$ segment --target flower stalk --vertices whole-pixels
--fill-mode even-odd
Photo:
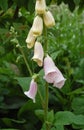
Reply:
[[[44,114],[44,119],[46,127],[46,130],[49,130],[49,124],[47,124],[47,120],[48,112],[48,104],[49,94],[49,90],[48,83],[46,81],[45,88],[45,101]],[[48,51],[48,43],[47,38],[48,40],[47,33],[47,29],[45,25],[44,26],[44,30],[43,34],[44,38],[44,49],[45,57],[47,55]]]
[[[26,65],[30,75],[32,78],[32,72],[29,65],[25,55],[23,50],[21,46],[20,45],[18,46],[20,51],[22,55]]]

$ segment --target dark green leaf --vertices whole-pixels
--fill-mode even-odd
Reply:
[[[6,11],[8,7],[8,0],[0,0],[0,6],[2,9],[2,10]]]
[[[64,112],[57,112],[55,115],[55,119],[54,123],[55,121],[55,126],[60,125],[68,125],[72,124],[74,116],[75,115],[71,112],[67,111],[62,111]],[[67,119],[67,117],[68,117],[68,118]]]
[[[44,120],[44,110],[35,110],[35,113],[38,118],[42,121]]]
[[[21,87],[22,87],[23,91],[27,91],[29,89],[31,78],[29,77],[17,77],[14,79],[16,79]]]
[[[73,109],[75,113],[80,114],[84,114],[84,96],[82,96],[80,97],[74,98],[72,102],[72,109]]]
[[[47,119],[49,123],[50,121],[50,124],[52,124],[54,120],[54,111],[52,110],[49,112],[48,113]]]

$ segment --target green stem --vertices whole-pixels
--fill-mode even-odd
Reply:
[[[22,55],[23,55],[23,59],[24,59],[26,65],[31,77],[32,77],[32,72],[29,65],[24,53],[24,52],[21,46],[19,46],[19,49]]]
[[[45,92],[45,109],[44,110],[45,114],[45,118],[44,116],[46,126],[46,130],[49,130],[49,125],[48,127],[47,121],[48,109],[48,98],[49,92],[48,87],[48,83],[46,81]]]
[[[44,26],[44,36],[45,42],[44,40],[45,44],[44,42],[44,47],[45,57],[46,55],[48,50],[48,46],[47,37],[47,29],[45,25]]]
[[[46,127],[46,130],[47,130],[51,129],[49,128],[49,124],[47,123],[48,109],[48,102],[49,94],[48,83],[46,81],[45,90],[45,101],[44,114],[44,119]],[[44,26],[44,33],[43,33],[45,41],[44,42],[44,47],[45,57],[47,55],[48,47],[48,43],[47,38],[48,40],[47,35],[47,29],[45,25]]]
[[[38,88],[38,93],[41,100],[42,107],[44,108],[45,106],[44,107],[45,104],[42,96],[40,92],[39,87]]]

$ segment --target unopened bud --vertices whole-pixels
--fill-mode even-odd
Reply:
[[[36,16],[34,20],[32,28],[33,34],[35,37],[36,37],[42,34],[43,28],[43,21],[41,17],[40,16]]]
[[[46,6],[45,0],[37,0],[36,2],[35,9],[37,14],[43,14],[45,12]]]
[[[46,11],[43,16],[45,26],[47,27],[51,27],[55,25],[55,21],[53,16],[51,12],[50,11]]]
[[[35,36],[34,38],[33,33],[32,28],[31,28],[26,39],[27,46],[28,48],[32,48],[35,42]]]

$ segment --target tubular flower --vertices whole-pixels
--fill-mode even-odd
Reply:
[[[34,80],[33,78],[32,81],[31,80],[29,91],[24,92],[25,95],[32,99],[35,104],[35,98],[37,91],[37,84]]]
[[[54,83],[54,86],[58,87],[59,88],[60,88],[64,85],[65,79],[60,71],[55,65],[52,59],[50,59],[52,58],[47,55],[47,57],[45,57],[44,62],[44,70],[45,74],[44,79],[49,83]]]
[[[42,46],[40,42],[35,42],[34,53],[34,55],[32,59],[36,62],[37,62],[38,65],[41,66],[43,65],[43,61],[44,53]]]
[[[33,35],[36,37],[41,35],[43,30],[43,21],[41,17],[40,16],[36,16],[33,22],[32,31],[33,29]]]
[[[53,87],[54,86],[60,89],[61,88],[62,88],[64,84],[66,79],[64,78],[60,71],[59,70],[58,74],[55,79],[54,83]]]
[[[37,14],[43,14],[45,12],[46,6],[45,0],[36,0],[36,2],[35,9]]]
[[[26,39],[27,46],[28,48],[32,48],[35,42],[35,36],[33,36],[32,28],[31,28]]]
[[[46,11],[43,15],[44,23],[46,27],[51,27],[55,25],[55,21],[53,16],[51,12],[50,11]]]

